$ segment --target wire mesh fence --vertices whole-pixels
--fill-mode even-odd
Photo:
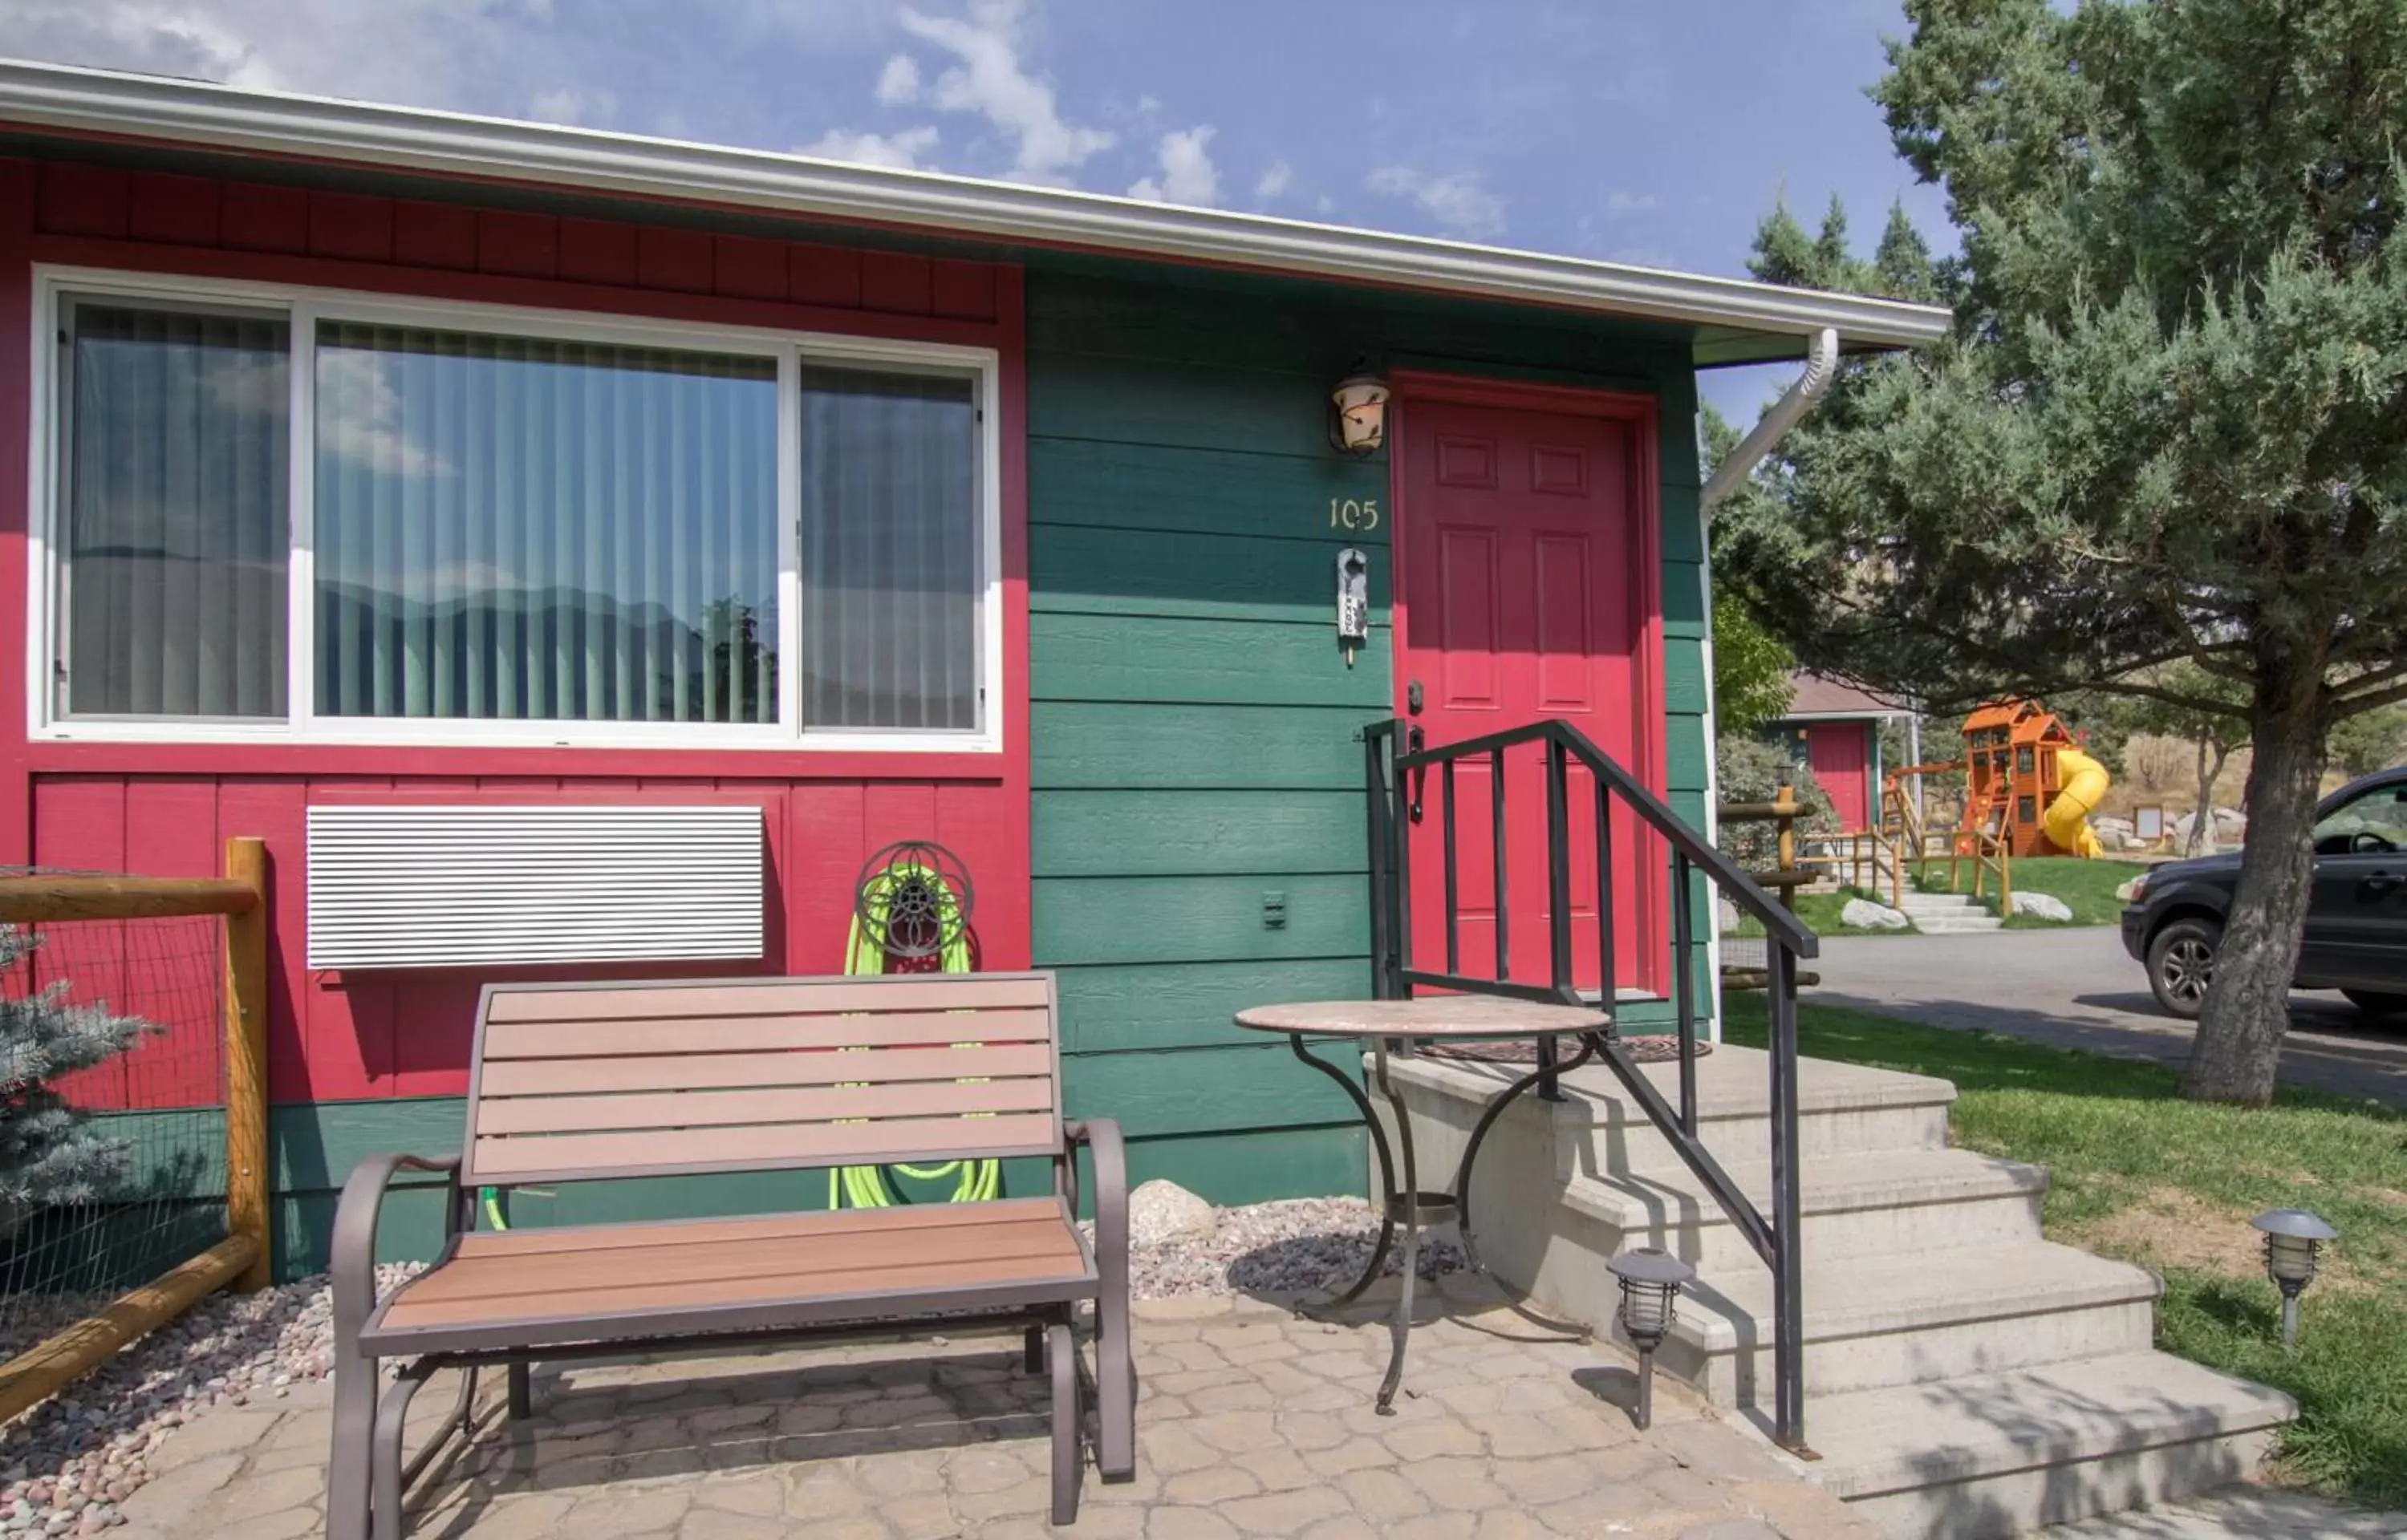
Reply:
[[[13,1355],[123,1291],[221,1241],[228,1235],[223,918],[201,914],[126,919],[51,919],[0,926],[0,1357]],[[14,869],[0,879],[64,875]]]

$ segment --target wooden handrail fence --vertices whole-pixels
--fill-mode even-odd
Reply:
[[[263,840],[245,837],[226,841],[223,876],[193,879],[62,875],[0,876],[0,925],[215,915],[223,917],[222,1027],[225,1077],[227,1238],[0,1365],[0,1423],[13,1420],[130,1342],[171,1320],[205,1294],[229,1284],[245,1293],[263,1288],[271,1280],[270,1171],[267,1118],[266,1042],[268,961],[268,860]]]
[[[1775,867],[1772,869],[1747,873],[1759,886],[1773,892],[1784,908],[1795,912],[1794,892],[1819,880],[1819,873],[1799,864],[1795,825],[1809,810],[1795,798],[1793,786],[1785,783],[1777,785],[1772,802],[1723,802],[1716,809],[1719,823],[1769,822],[1775,824]],[[1725,964],[1719,971],[1723,989],[1734,991],[1761,990],[1769,987],[1770,978],[1767,968]],[[1819,973],[1800,968],[1795,981],[1801,986],[1819,984]]]

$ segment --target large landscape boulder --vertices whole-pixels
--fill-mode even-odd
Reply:
[[[1147,1248],[1173,1243],[1202,1243],[1210,1241],[1217,1234],[1219,1221],[1218,1211],[1204,1198],[1168,1180],[1157,1179],[1142,1183],[1129,1194],[1129,1225],[1132,1246]]]
[[[2044,893],[2023,890],[2013,895],[2013,907],[2015,914],[2028,915],[2058,923],[2071,923],[2074,917],[2070,908],[2060,899]]]
[[[1904,930],[1911,926],[1908,918],[1901,911],[1861,898],[1851,898],[1842,907],[1841,917],[1842,924],[1855,929]]]

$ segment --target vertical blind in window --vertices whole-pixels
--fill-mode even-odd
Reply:
[[[978,635],[981,578],[977,412],[972,381],[959,376],[810,365],[801,371],[803,725],[806,728],[976,730],[980,725]]]
[[[319,327],[316,370],[316,710],[330,716],[605,722],[775,723],[777,719],[777,366],[771,359],[327,320]]]
[[[278,716],[284,714],[287,642],[289,329],[284,319],[220,311],[71,301],[64,306],[64,485],[65,712],[77,715]]]

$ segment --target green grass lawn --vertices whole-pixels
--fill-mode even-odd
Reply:
[[[2044,893],[2062,900],[2073,912],[2072,925],[2101,925],[2117,924],[2123,904],[2115,896],[2116,887],[2140,874],[2144,868],[2129,862],[2056,856],[2015,858],[2009,868],[2015,890]],[[1930,891],[1950,891],[1947,864],[1934,861],[1926,867],[1923,886]],[[2018,914],[2006,919],[2007,927],[2062,928],[2064,924]],[[1953,891],[1971,892],[1973,868],[1965,861],[1958,869]],[[1996,911],[1994,876],[1985,880],[1988,891],[1984,900]]]
[[[1937,1076],[1958,1084],[1952,1136],[1958,1145],[2051,1168],[2044,1222],[2049,1237],[2148,1266],[2166,1277],[2158,1345],[2199,1363],[2285,1389],[2302,1408],[2279,1451],[2284,1476],[2336,1496],[2382,1506],[2407,1503],[2407,1112],[2302,1092],[2285,1092],[2272,1109],[2253,1110],[2182,1101],[2173,1073],[2153,1065],[2043,1047],[1987,1034],[1947,1031],[1808,1001],[1801,1004],[1801,1043],[1806,1054]],[[2300,1349],[2291,1357],[2279,1345],[2277,1293],[2264,1277],[2250,1217],[2276,1206],[2314,1208],[2340,1231],[2322,1275],[2304,1295]],[[1760,1047],[1766,1036],[1762,996],[1729,996],[1729,1038]]]

